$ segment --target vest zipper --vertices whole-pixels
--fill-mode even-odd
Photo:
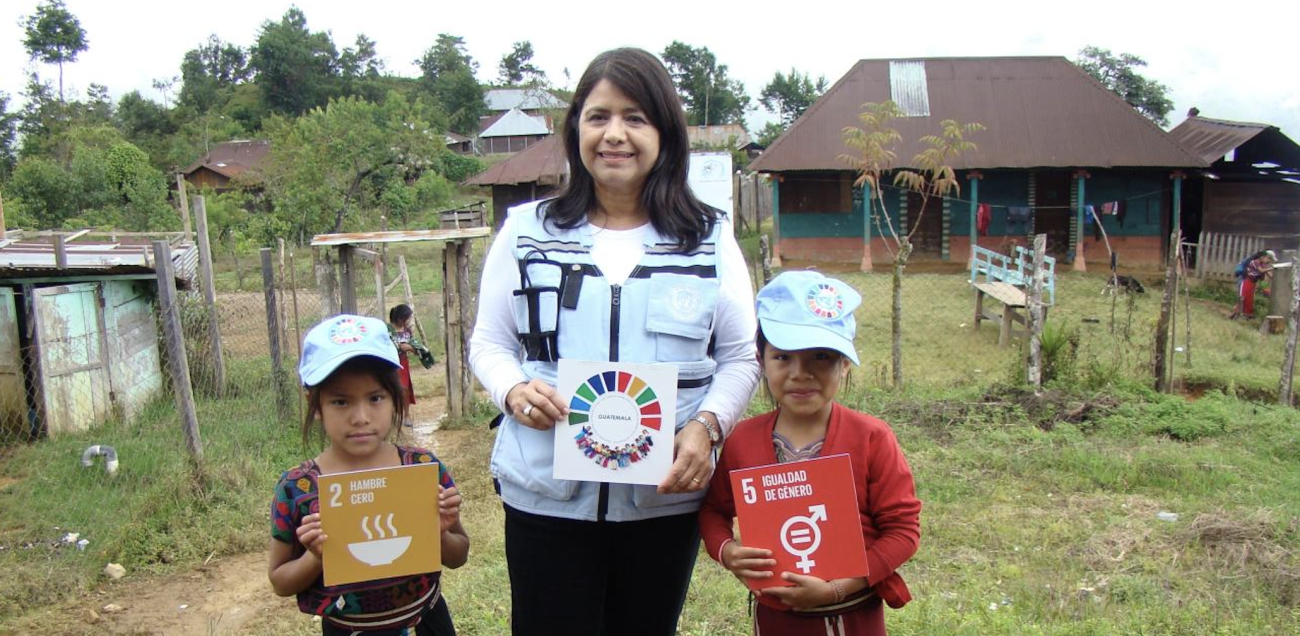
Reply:
[[[610,329],[609,360],[614,363],[619,360],[619,325],[620,319],[621,285],[611,285]],[[609,483],[601,483],[599,487],[597,521],[604,522],[608,511],[609,501]]]

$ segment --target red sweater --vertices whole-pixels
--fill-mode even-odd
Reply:
[[[834,403],[821,453],[822,457],[846,452],[851,456],[869,568],[868,584],[891,608],[899,608],[912,599],[905,581],[894,571],[916,553],[920,537],[919,515],[922,505],[915,495],[913,476],[892,430],[883,421]],[[779,410],[740,422],[727,439],[700,514],[701,533],[711,557],[716,560],[725,541],[733,538],[734,502],[730,479],[730,470],[777,464],[773,441],[773,431]],[[759,601],[778,609],[791,609],[770,596],[760,596]]]

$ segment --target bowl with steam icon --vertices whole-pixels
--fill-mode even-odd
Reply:
[[[390,564],[406,552],[411,542],[412,536],[397,536],[398,533],[392,522],[394,514],[389,513],[381,525],[381,515],[361,518],[361,529],[368,540],[348,544],[348,551],[358,560],[371,566],[380,566]]]

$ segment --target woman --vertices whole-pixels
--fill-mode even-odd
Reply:
[[[1239,299],[1237,305],[1229,317],[1231,321],[1241,316],[1248,320],[1253,319],[1255,306],[1254,299],[1256,288],[1260,281],[1271,277],[1273,270],[1272,266],[1276,259],[1276,254],[1271,250],[1261,250],[1242,261],[1235,273],[1239,281]]]
[[[757,380],[753,296],[743,258],[720,212],[697,201],[687,185],[689,150],[684,114],[668,73],[656,57],[639,49],[617,49],[598,55],[581,78],[565,120],[564,144],[570,167],[569,181],[558,198],[513,207],[486,258],[470,360],[476,374],[504,414],[490,465],[505,506],[506,552],[511,585],[513,634],[674,634],[700,541],[696,515],[713,469],[713,451],[743,413]],[[678,368],[677,416],[672,469],[659,487],[553,479],[553,429],[568,403],[554,388],[559,359],[672,363]]]

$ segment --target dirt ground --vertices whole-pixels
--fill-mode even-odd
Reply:
[[[120,582],[102,587],[79,602],[57,610],[47,619],[39,621],[51,631],[30,631],[36,634],[185,635],[231,636],[252,633],[266,633],[267,625],[309,619],[299,616],[294,599],[277,597],[271,592],[266,573],[266,552],[257,552],[213,558],[195,571],[166,577],[136,578],[128,576]],[[467,430],[438,431],[446,407],[444,377],[436,365],[432,371],[418,371],[414,374],[417,402],[413,410],[414,426],[401,432],[400,443],[427,447],[453,464],[467,436],[478,432]]]

